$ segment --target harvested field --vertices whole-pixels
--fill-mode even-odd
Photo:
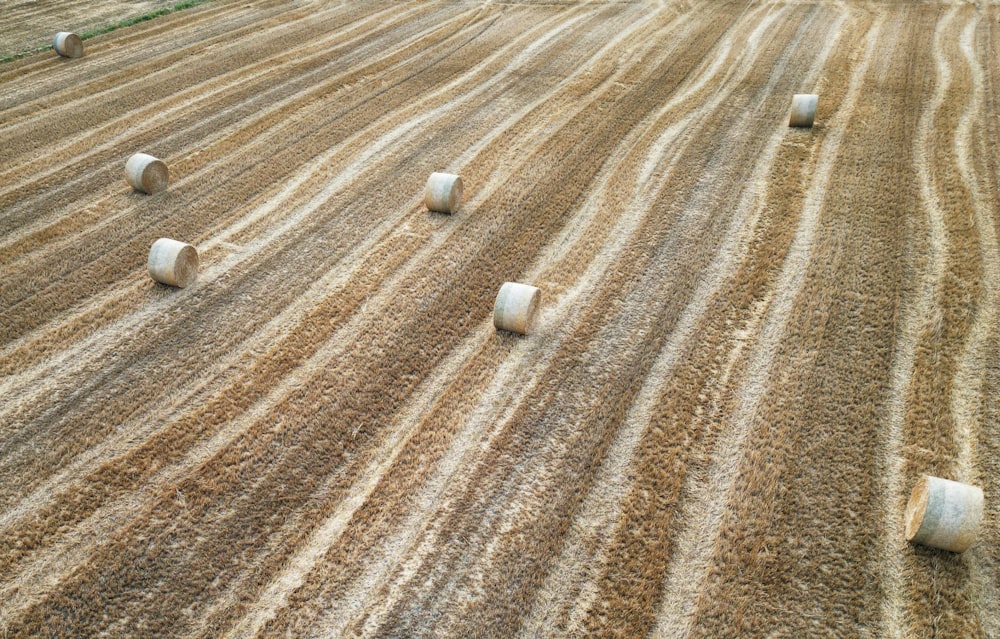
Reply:
[[[90,39],[85,57],[68,61],[47,50],[0,67],[0,637],[367,637],[1000,637],[1000,155],[1000,8],[983,3],[663,0],[659,2],[214,2]],[[923,473],[978,484],[987,496],[981,540],[963,555],[909,545],[903,540],[903,512],[910,487]],[[503,281],[527,282],[543,290],[538,325],[529,337],[494,330],[493,299]],[[200,279],[183,290],[155,284],[145,271],[149,247],[162,236],[198,247]],[[167,162],[171,185],[150,197],[124,183],[125,160],[141,150]],[[461,174],[466,196],[457,214],[430,213],[423,206],[424,183],[433,171]],[[788,107],[793,93],[820,94],[814,128],[788,128]],[[29,37],[18,11],[0,13],[2,46]]]
[[[5,0],[0,19],[0,58],[51,45],[55,33],[59,31],[73,31],[81,33],[106,27],[119,21],[133,20],[150,13],[167,9],[181,3],[176,0],[65,0],[61,2],[30,0]]]

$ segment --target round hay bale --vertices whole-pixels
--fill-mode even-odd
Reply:
[[[150,276],[156,281],[164,284],[183,288],[191,284],[197,279],[199,263],[197,250],[192,245],[167,238],[160,238],[154,242],[150,250],[147,266]]]
[[[497,329],[509,331],[520,334],[527,335],[532,327],[540,301],[540,288],[516,282],[506,282],[501,286],[495,302],[494,313],[494,324]]]
[[[912,490],[905,512],[905,531],[906,539],[915,543],[959,553],[964,552],[974,543],[982,518],[984,507],[983,491],[979,487],[931,476],[922,476]]]
[[[818,95],[814,94],[795,94],[793,97],[789,121],[789,126],[794,127],[812,127],[814,120],[818,99]]]
[[[70,32],[59,32],[55,35],[53,46],[56,52],[61,56],[71,58],[78,58],[83,56],[84,52],[82,40],[77,34]]]
[[[453,174],[433,172],[429,178],[426,185],[424,202],[427,208],[431,211],[445,213],[455,213],[460,206],[463,192],[463,183],[461,177]]]
[[[166,189],[169,181],[169,173],[166,165],[160,160],[150,155],[143,153],[136,153],[129,158],[126,164],[126,180],[135,190],[149,194],[154,194]]]

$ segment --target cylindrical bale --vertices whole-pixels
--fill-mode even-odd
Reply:
[[[526,335],[532,327],[540,300],[540,288],[516,282],[506,282],[501,287],[497,296],[494,309],[494,324],[496,328]]]
[[[445,213],[453,213],[457,211],[461,203],[463,188],[463,183],[461,177],[453,174],[433,172],[429,178],[426,185],[424,202],[427,208],[431,211]]]
[[[149,194],[154,194],[166,189],[169,181],[169,175],[167,167],[164,162],[150,155],[143,153],[136,153],[129,158],[126,164],[126,180],[135,190]]]
[[[147,266],[150,276],[156,281],[164,284],[183,288],[194,282],[197,278],[199,262],[197,250],[192,245],[167,238],[160,238],[154,242],[150,250]]]
[[[84,52],[82,40],[77,34],[70,32],[58,32],[55,36],[53,43],[54,50],[62,57],[77,58],[82,56]]]
[[[923,476],[918,480],[911,493],[905,514],[905,534],[908,541],[932,547],[960,553],[968,549],[975,541],[982,518],[984,506],[983,492],[979,487],[931,476]]]
[[[790,113],[789,126],[794,127],[812,127],[814,120],[818,99],[818,95],[814,94],[794,94]]]

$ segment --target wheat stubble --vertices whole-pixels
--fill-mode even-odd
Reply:
[[[922,473],[955,478],[970,473],[968,416],[951,410],[957,394],[967,391],[954,385],[961,380],[961,358],[966,339],[975,335],[974,320],[981,302],[984,259],[976,218],[975,185],[969,182],[968,164],[963,165],[962,148],[955,143],[956,131],[960,132],[964,114],[975,105],[975,77],[962,52],[961,37],[976,13],[969,7],[955,7],[938,17],[933,48],[935,91],[922,116],[914,155],[921,188],[921,196],[929,217],[931,245],[919,304],[924,305],[923,313],[909,327],[913,342],[911,375],[906,388],[903,422],[903,476],[907,490]],[[982,635],[969,566],[955,555],[917,547],[903,557],[905,632],[920,634],[935,632],[973,637]]]
[[[958,559],[890,542],[902,487],[920,470],[962,474],[996,493],[996,259],[995,94],[996,8],[958,3],[708,2],[325,3],[215,0],[201,8],[95,38],[75,68],[41,54],[1,66],[0,206],[0,633],[12,636],[794,636],[991,635],[996,628],[996,511],[987,511],[982,545]],[[149,241],[178,235],[204,249],[204,279],[179,295],[156,287],[141,272]],[[498,284],[529,279],[546,292],[539,333],[525,339],[494,332],[488,314]],[[137,144],[170,160],[179,178],[159,199],[128,196],[114,160],[120,148]],[[418,203],[427,173],[443,169],[463,174],[470,189],[467,205],[454,217],[430,215]],[[806,89],[822,94],[818,125],[810,131],[786,130],[787,96]]]
[[[136,474],[135,471],[134,460],[130,462],[127,458],[120,463],[122,471],[128,469],[130,473],[134,480]],[[393,260],[399,260],[403,258],[406,254],[406,252],[401,252],[398,250],[400,246],[396,246],[395,249],[388,254]],[[176,438],[178,434],[184,433],[184,428],[179,429],[175,428],[171,428],[172,436]],[[167,433],[163,433],[157,436],[156,441],[164,441],[164,435],[171,435],[171,432],[168,431]],[[109,485],[106,477],[102,477],[98,485],[103,486]],[[366,272],[369,274],[376,274],[379,272],[376,270],[370,270]],[[403,233],[402,236],[409,237],[415,235],[412,233]],[[314,319],[316,321],[322,321],[322,315]],[[191,424],[192,427],[199,422],[194,420]],[[185,435],[186,438],[190,438],[191,434],[189,430],[189,433]],[[363,287],[359,287],[359,291],[363,292],[365,290]],[[240,387],[236,387],[233,391],[240,391]],[[383,259],[388,256],[381,256],[380,260]],[[242,402],[244,401],[241,396],[239,401]],[[355,298],[357,295],[357,291],[354,291]],[[408,241],[412,244],[413,240],[409,239]],[[244,394],[247,392],[243,389],[242,394]],[[156,449],[154,446],[151,450],[155,451]],[[218,416],[213,416],[214,421]],[[285,344],[286,348],[291,344]],[[231,408],[227,407],[227,410],[232,410]],[[208,414],[213,415],[210,410]],[[336,326],[336,324],[331,324],[331,326]],[[277,350],[280,352],[281,348]],[[103,491],[107,489],[102,488]],[[379,257],[377,254],[375,257]],[[253,395],[249,396],[253,398]],[[190,429],[190,426],[186,428]],[[569,62],[572,63],[571,59]],[[309,333],[312,334],[312,332]],[[201,412],[204,413],[204,411]],[[198,425],[201,426],[201,424]]]

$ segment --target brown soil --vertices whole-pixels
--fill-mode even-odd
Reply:
[[[307,2],[219,0],[87,41],[87,56],[67,62],[49,51],[0,66],[0,544],[0,636],[249,636],[992,637],[1000,635],[1000,324],[1000,160],[992,151],[1000,140],[1000,9],[978,3],[708,2]],[[981,542],[961,556],[906,544],[902,516],[911,485],[924,473],[980,484],[988,501]],[[524,338],[492,329],[492,300],[503,281],[526,281],[544,291],[536,332]],[[199,247],[201,277],[183,291],[152,283],[144,268],[149,245],[160,236]],[[133,192],[124,181],[124,161],[138,150],[160,157],[170,167],[171,187],[152,197]],[[455,215],[430,214],[422,205],[424,181],[435,170],[462,174],[466,200]],[[787,128],[791,94],[820,94],[815,128]],[[32,35],[18,10],[0,14],[0,46]],[[64,3],[96,21],[120,3]]]

